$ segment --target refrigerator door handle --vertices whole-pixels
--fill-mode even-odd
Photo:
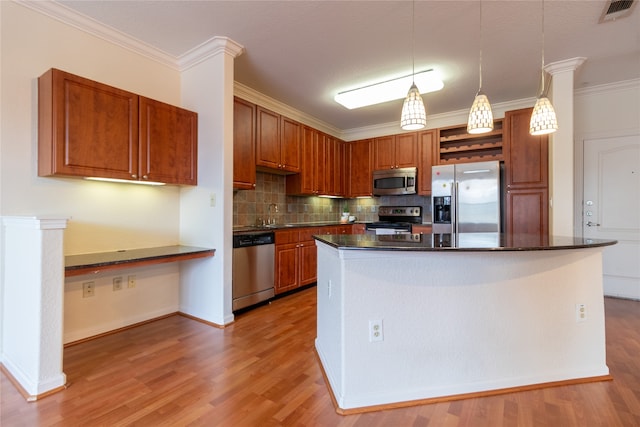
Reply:
[[[458,233],[458,225],[459,221],[458,214],[458,181],[454,181],[452,184],[451,213],[451,217],[453,222],[452,227],[452,232],[456,234]]]

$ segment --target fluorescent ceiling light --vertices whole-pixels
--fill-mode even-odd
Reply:
[[[429,69],[418,73],[369,85],[364,87],[338,93],[333,99],[348,109],[353,109],[405,98],[407,94],[407,89],[414,81],[421,94],[437,91],[442,89],[444,85],[442,81],[436,75],[433,69]]]

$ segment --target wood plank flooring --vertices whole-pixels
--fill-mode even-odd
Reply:
[[[0,423],[1,427],[30,426],[356,426],[471,426],[475,427],[524,426],[640,426],[640,302],[606,298],[607,362],[614,380],[515,393],[345,416],[336,413],[314,352],[316,288],[311,288],[237,316],[235,323],[223,330],[180,316],[175,316],[66,348],[64,356],[64,370],[70,383],[70,388],[33,403],[27,403],[3,374],[0,383]]]

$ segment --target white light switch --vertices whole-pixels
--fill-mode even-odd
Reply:
[[[216,203],[216,195],[215,193],[211,193],[210,196],[210,207],[215,207]]]

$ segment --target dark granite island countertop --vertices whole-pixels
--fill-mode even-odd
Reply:
[[[528,251],[574,249],[607,246],[617,244],[615,240],[590,239],[578,237],[553,236],[542,238],[537,235],[529,235],[525,234],[511,235],[497,233],[428,234],[363,235],[322,235],[314,236],[315,239],[337,249],[350,250],[382,250],[405,251]]]
[[[210,257],[214,255],[215,251],[214,249],[190,246],[177,245],[167,246],[96,253],[72,255],[65,256],[65,276],[67,277],[99,272],[121,268],[128,268],[161,263],[174,262],[192,259]]]

